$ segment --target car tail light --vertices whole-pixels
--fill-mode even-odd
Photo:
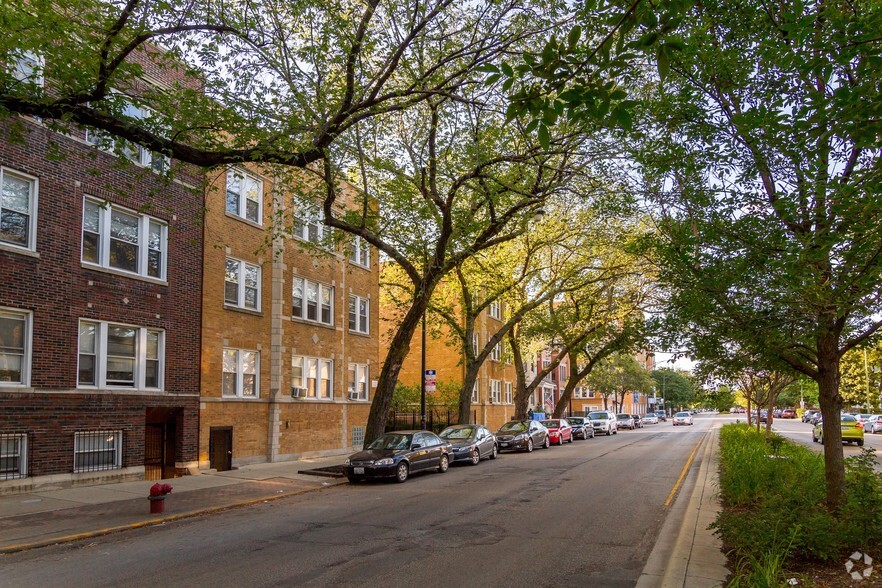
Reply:
[[[859,422],[857,422],[856,425],[857,428],[862,429],[863,429],[863,423]]]

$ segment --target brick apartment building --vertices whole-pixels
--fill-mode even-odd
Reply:
[[[202,267],[202,173],[134,146],[124,148],[126,163],[103,137],[86,131],[52,132],[36,120],[20,118],[0,121],[0,413],[0,494],[38,487],[90,484],[119,479],[156,479],[173,476],[197,465]],[[26,55],[13,67],[20,79],[43,85],[39,56]],[[141,55],[134,56],[144,62],[146,81],[161,86],[175,77],[174,71],[160,71]],[[171,168],[172,179],[163,176]]]
[[[516,371],[509,354],[505,352],[504,343],[500,343],[494,349],[479,370],[471,401],[471,407],[475,422],[495,430],[515,415],[514,390],[516,384]],[[462,351],[459,346],[459,338],[443,325],[440,336],[427,338],[426,353],[426,370],[435,370],[438,383],[461,385],[465,378],[465,365]],[[504,303],[498,302],[492,304],[478,316],[475,322],[474,346],[476,350],[484,347],[489,339],[499,331],[503,324]],[[408,386],[419,386],[421,382],[421,358],[422,348],[421,333],[418,329],[411,341],[410,352],[403,363],[398,380]],[[388,309],[381,309],[384,324],[394,320]],[[388,349],[388,336],[382,340],[384,357]],[[432,394],[427,395],[427,404],[432,405]],[[388,335],[386,326],[383,335]]]
[[[319,220],[318,209],[304,204],[311,201],[301,193],[295,198],[296,188],[274,185],[274,169],[251,166],[220,171],[209,178],[205,227],[200,445],[199,467],[223,470],[250,463],[273,462],[331,453],[361,445],[372,398],[373,383],[378,375],[378,264],[369,247],[357,240],[334,241]],[[361,200],[352,187],[344,186],[347,207],[359,209]]]

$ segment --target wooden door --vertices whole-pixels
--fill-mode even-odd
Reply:
[[[218,471],[228,471],[232,469],[232,427],[212,427],[210,430],[209,449],[210,467]]]

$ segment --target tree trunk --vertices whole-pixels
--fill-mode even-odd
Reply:
[[[752,424],[752,406],[750,394],[745,395],[747,407],[747,422],[749,428]]]
[[[570,357],[569,366],[569,377],[563,393],[559,399],[554,409],[553,414],[553,418],[561,418],[564,412],[567,408],[571,400],[575,388],[581,380],[577,364],[574,357]]]
[[[482,364],[475,361],[467,364],[463,383],[460,390],[459,405],[459,424],[471,423],[471,398],[474,387],[477,380],[478,373]]]
[[[840,368],[836,342],[831,335],[819,342],[817,382],[819,387],[819,402],[823,420],[822,431],[824,450],[826,485],[826,501],[828,510],[832,513],[837,511],[844,505],[845,479],[845,472],[841,431],[841,411],[843,403],[839,392]]]
[[[424,297],[415,297],[413,305],[405,316],[390,344],[388,354],[383,364],[372,403],[365,431],[365,445],[384,434],[386,422],[393,398],[394,391],[403,362],[409,353],[411,340],[419,325],[428,300],[431,295],[431,289]]]
[[[527,419],[528,397],[526,391],[526,377],[521,349],[517,337],[517,329],[512,328],[508,334],[509,341],[515,367],[516,377],[516,391],[514,400],[515,406],[514,419]]]

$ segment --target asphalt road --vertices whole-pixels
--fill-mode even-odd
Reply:
[[[1,561],[0,586],[28,587],[69,586],[157,587],[176,586],[462,586],[584,586],[613,587],[634,585],[656,540],[674,490],[691,454],[697,455],[690,471],[697,471],[702,452],[693,452],[716,417],[700,414],[692,427],[674,427],[668,422],[526,454],[506,454],[475,467],[456,465],[445,474],[431,473],[415,475],[406,484],[378,483],[338,486],[307,495],[103,537],[91,542],[52,547],[6,556]]]
[[[823,452],[822,444],[812,442],[812,432],[813,426],[798,419],[774,419],[772,427],[774,431],[787,438],[811,448],[818,452]],[[882,433],[872,434],[866,432],[864,437],[865,443],[864,448],[873,448],[876,452],[877,469],[882,470]],[[861,449],[854,444],[843,444],[843,453],[846,458],[860,454]],[[745,418],[740,418],[743,423]]]

